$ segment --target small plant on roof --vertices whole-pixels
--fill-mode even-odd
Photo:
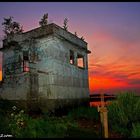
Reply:
[[[68,28],[68,24],[67,26],[68,20],[69,19],[65,18],[63,23],[64,25],[63,26],[64,30],[66,30],[67,32]]]
[[[81,40],[85,41],[83,40],[85,40],[83,36],[82,35]]]
[[[77,35],[78,37],[77,32],[74,33],[76,37]]]
[[[41,27],[47,25],[48,23],[48,13],[47,13],[45,14],[44,14],[42,18],[39,22],[39,24]]]

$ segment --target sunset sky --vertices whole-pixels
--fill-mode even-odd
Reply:
[[[110,93],[116,93],[122,90],[133,90],[140,93],[140,3],[138,2],[88,2],[52,2],[16,2],[0,2],[0,24],[3,22],[3,18],[6,17],[13,16],[15,21],[16,21],[23,25],[24,32],[30,30],[39,26],[39,21],[42,17],[44,13],[49,13],[49,22],[53,22],[57,24],[62,27],[64,18],[67,17],[69,21],[68,22],[68,30],[73,33],[76,31],[79,37],[83,36],[88,44],[88,48],[91,52],[88,57],[89,61],[89,73],[90,93],[97,93],[101,92]],[[0,39],[2,39],[3,33],[2,25],[0,28]]]

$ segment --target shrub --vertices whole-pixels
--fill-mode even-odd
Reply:
[[[10,115],[11,118],[10,119],[9,128],[14,138],[15,137],[21,137],[22,132],[23,132],[25,127],[26,127],[29,117],[29,116],[25,114],[23,110],[19,111],[16,106],[13,106],[12,108],[13,110],[11,114]]]
[[[131,92],[125,92],[127,93],[122,93],[117,95],[117,99],[110,105],[108,107],[109,113],[108,111],[109,124],[111,128],[112,129],[127,137],[129,137],[131,135],[132,127],[132,123],[138,122],[140,119],[140,98],[136,97],[135,98],[135,94]]]

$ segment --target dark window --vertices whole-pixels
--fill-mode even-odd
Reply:
[[[28,51],[23,51],[23,72],[28,72],[29,70],[29,55]]]
[[[70,64],[74,64],[74,53],[71,49],[70,52]]]
[[[29,55],[28,51],[23,51],[23,60],[28,61],[29,59]]]

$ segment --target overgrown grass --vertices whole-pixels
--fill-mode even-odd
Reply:
[[[66,136],[68,131],[67,132],[68,128],[78,127],[76,123],[77,122],[72,122],[70,121],[66,118],[51,117],[47,116],[44,118],[45,117],[39,118],[33,118],[30,116],[24,113],[22,109],[21,111],[14,113],[11,114],[11,120],[9,125],[12,135],[17,138],[62,138]]]
[[[17,107],[12,103],[6,100],[0,100],[0,118],[1,122],[0,127],[0,133],[5,134],[10,134],[15,138],[57,138],[84,137],[90,137],[94,138],[98,137],[96,133],[94,133],[94,129],[90,131],[83,128],[80,128],[76,120],[75,119],[85,118],[91,120],[95,121],[98,120],[98,116],[97,118],[98,113],[96,109],[94,108],[83,107],[75,109],[69,112],[69,114],[65,116],[59,117],[54,116],[50,116],[46,114],[38,118],[34,118],[26,113],[24,111]]]
[[[108,107],[109,112],[108,110],[109,125],[110,129],[112,129],[117,132],[126,137],[130,137],[132,132],[133,127],[132,124],[135,123],[140,122],[140,98],[136,97],[135,94],[135,93],[130,92],[126,92],[124,93],[118,94],[117,97],[116,101],[115,101],[110,105]]]
[[[132,138],[140,138],[140,122],[132,125],[133,127],[131,135]]]

